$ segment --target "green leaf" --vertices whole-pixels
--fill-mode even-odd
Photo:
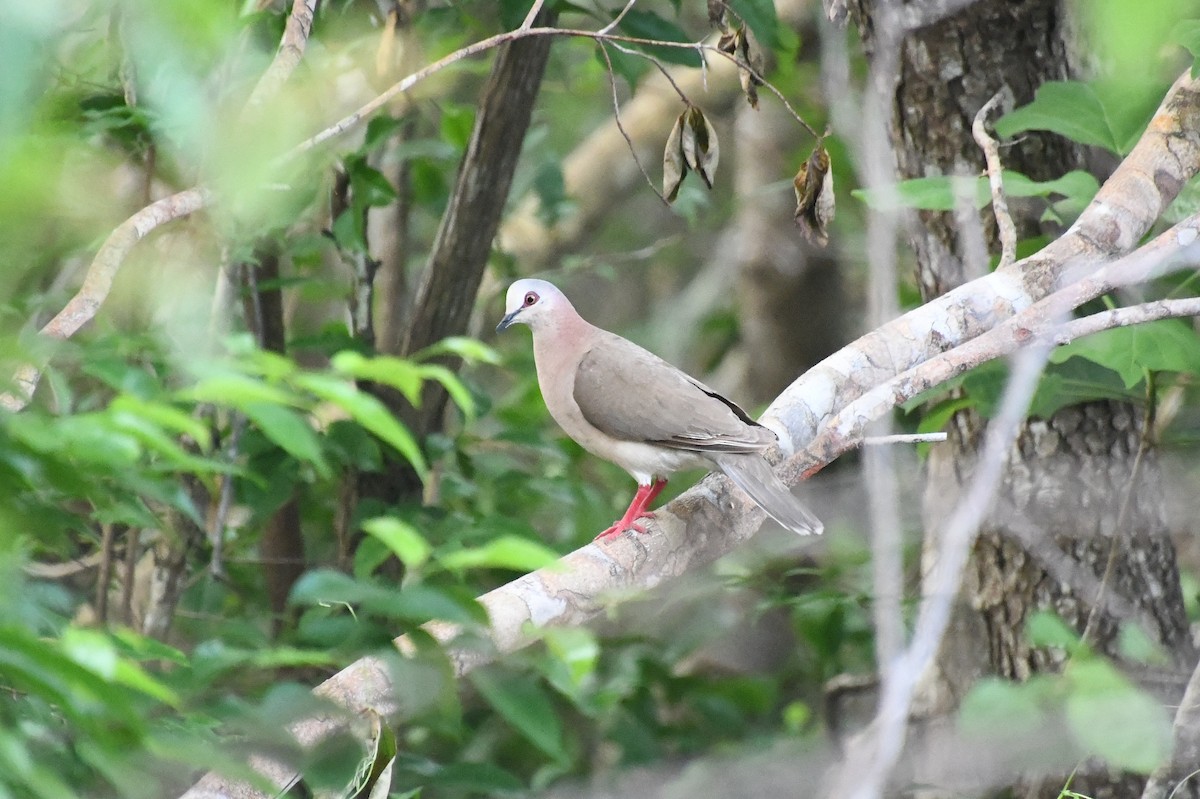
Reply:
[[[376,398],[360,391],[354,386],[341,379],[323,375],[306,374],[295,377],[296,384],[317,396],[342,408],[356,421],[375,435],[389,444],[404,456],[424,482],[428,476],[428,468],[423,455],[413,435],[390,414],[385,406]]]
[[[1162,646],[1158,643],[1136,622],[1127,622],[1121,624],[1118,632],[1117,649],[1121,657],[1125,660],[1167,667],[1170,665],[1170,659]]]
[[[448,368],[435,364],[423,364],[419,367],[421,376],[427,379],[431,379],[441,384],[455,403],[468,419],[473,419],[477,413],[475,399],[462,381]]]
[[[391,386],[399,390],[412,405],[419,406],[422,385],[423,381],[419,366],[412,361],[391,356],[379,356],[368,358],[354,351],[342,351],[333,356],[331,364],[335,370],[358,379],[367,380]]]
[[[362,527],[369,534],[379,540],[409,569],[417,569],[427,561],[432,550],[430,545],[415,527],[394,517],[380,517],[363,522]]]
[[[397,198],[396,190],[382,173],[371,167],[362,156],[347,159],[346,166],[353,194],[353,205],[359,209],[365,206],[387,206]]]
[[[1190,325],[1179,320],[1168,319],[1107,330],[1079,339],[1056,349],[1051,354],[1051,361],[1058,364],[1076,356],[1091,361],[1117,373],[1128,390],[1140,384],[1149,370],[1182,373],[1200,373],[1200,339]]]
[[[559,560],[559,555],[544,545],[521,537],[510,535],[502,535],[479,547],[463,549],[437,556],[438,561],[447,569],[457,571],[475,568],[496,568],[527,572],[535,571]]]
[[[774,50],[780,47],[779,25],[774,0],[729,0],[729,6],[748,26],[761,46]]]
[[[619,26],[621,31],[634,38],[671,42],[688,43],[693,41],[683,30],[673,23],[654,13],[634,8],[626,13]],[[639,44],[634,46],[665,62],[679,64],[696,68],[701,66],[700,56],[695,48],[681,48]]]
[[[499,365],[504,361],[497,351],[479,340],[464,336],[448,337],[413,354],[410,358],[415,361],[423,361],[446,355],[454,355],[462,358],[469,363],[482,363],[492,365]]]
[[[1095,658],[1070,661],[1064,674],[1073,688],[1066,700],[1066,716],[1072,733],[1085,750],[1104,759],[1110,766],[1148,775],[1170,755],[1172,742],[1170,717],[1160,703],[1131,683],[1108,662]]]
[[[360,209],[351,207],[342,211],[335,219],[331,227],[331,231],[338,246],[351,252],[366,252],[366,247],[364,218]]]
[[[1055,613],[1048,611],[1040,611],[1033,614],[1027,622],[1030,643],[1037,647],[1054,647],[1063,649],[1069,652],[1077,651],[1081,646],[1078,634],[1073,630]]]
[[[490,763],[460,762],[449,763],[437,771],[429,781],[436,786],[452,789],[450,795],[476,794],[486,796],[518,795],[529,786],[509,772]]]
[[[441,112],[440,129],[443,141],[448,142],[460,152],[465,151],[470,141],[474,126],[476,107],[459,104],[441,103]]]
[[[1028,415],[1047,419],[1063,408],[1075,404],[1107,399],[1129,402],[1138,402],[1144,398],[1144,392],[1127,390],[1118,375],[1111,370],[1083,359],[1073,359],[1061,364],[1050,364],[1042,375],[1028,410]],[[988,406],[989,415],[995,410],[992,404]]]
[[[299,460],[313,464],[322,475],[328,475],[329,471],[324,459],[318,437],[309,424],[298,414],[289,408],[279,405],[267,403],[252,402],[244,405],[241,410],[252,423],[270,440],[286,452]]]
[[[878,210],[895,210],[899,208],[913,208],[925,210],[946,211],[954,210],[960,203],[959,197],[964,195],[973,199],[976,208],[983,208],[991,199],[986,181],[974,177],[958,176],[934,176],[910,179],[898,182],[894,186],[875,189],[858,189],[851,191],[852,195]]]
[[[122,410],[114,410],[110,408],[106,415],[113,430],[133,437],[147,450],[157,453],[165,458],[173,468],[201,473],[216,471],[229,471],[229,465],[195,456],[188,452],[177,442],[175,438],[164,433],[161,428],[141,416]]]
[[[295,397],[285,390],[268,384],[260,380],[237,373],[226,373],[201,379],[194,385],[179,392],[179,398],[195,402],[206,402],[242,410],[247,403],[265,403],[277,405],[298,405]]]
[[[1170,40],[1183,46],[1193,57],[1193,63],[1191,69],[1191,77],[1195,79],[1200,76],[1200,20],[1189,19],[1178,22],[1170,34]]]
[[[1034,181],[1021,173],[1005,169],[1002,174],[1006,193],[1013,197],[1050,197],[1058,194],[1081,205],[1091,201],[1099,189],[1099,183],[1093,175],[1081,170],[1073,170],[1054,180]]]
[[[542,633],[549,653],[565,665],[572,685],[577,688],[594,675],[599,660],[600,650],[598,641],[594,633],[584,628],[548,627]]]
[[[1034,680],[1024,683],[1015,683],[999,678],[983,678],[973,686],[963,701],[959,712],[960,724],[964,732],[984,736],[1000,734],[1013,737],[1032,734],[1043,728],[1048,720],[1048,702],[1051,686],[1043,680]]]
[[[471,679],[477,690],[493,708],[531,743],[555,761],[565,762],[568,757],[563,745],[563,733],[560,720],[548,695],[534,679],[525,675],[500,675],[485,669],[472,672]]]
[[[109,404],[110,411],[126,412],[148,421],[162,428],[168,429],[187,436],[197,443],[203,451],[211,448],[211,434],[207,425],[190,414],[182,411],[175,407],[164,403],[142,400],[127,394],[116,396]]]
[[[1080,143],[1103,147],[1115,153],[1121,154],[1120,140],[1114,130],[1103,104],[1092,86],[1076,81],[1050,81],[1036,89],[1034,101],[1002,116],[995,124],[996,131],[1003,137],[1008,138],[1029,130],[1044,130],[1060,134]]]
[[[463,624],[478,624],[486,621],[486,614],[471,596],[462,597],[448,590],[416,585],[398,589],[362,579],[356,579],[340,572],[322,569],[306,573],[297,581],[288,600],[295,604],[325,606],[359,606],[383,617],[403,620],[417,624],[436,619]]]
[[[371,151],[388,140],[402,125],[402,119],[386,115],[377,115],[372,118],[367,126],[362,147],[363,151]]]

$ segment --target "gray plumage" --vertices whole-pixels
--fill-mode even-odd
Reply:
[[[780,524],[799,533],[820,533],[822,523],[803,507],[774,473],[762,454],[778,440],[773,432],[752,420],[742,409],[707,386],[634,343],[587,323],[558,289],[546,281],[527,279],[514,282],[506,296],[506,314],[497,329],[524,322],[532,329],[539,384],[550,413],[567,434],[593,454],[622,466],[637,480],[640,488],[624,517],[600,536],[608,536],[631,528],[641,530],[635,519],[651,515],[646,508],[671,473],[680,469],[711,464],[727,476]]]

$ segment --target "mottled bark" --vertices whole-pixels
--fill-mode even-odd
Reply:
[[[1050,419],[1029,421],[1009,456],[1006,480],[994,514],[977,541],[954,624],[921,694],[917,715],[929,721],[953,710],[976,679],[988,673],[1018,680],[1060,668],[1062,653],[1032,647],[1027,636],[1027,619],[1038,610],[1053,610],[1101,652],[1114,653],[1118,621],[1130,617],[1182,667],[1193,659],[1153,448],[1138,455],[1144,430],[1142,409],[1121,403],[1096,402],[1063,410]],[[1064,5],[1056,0],[982,1],[929,26],[911,32],[901,40],[896,80],[882,87],[892,112],[889,133],[900,177],[980,173],[984,161],[969,131],[975,112],[999,91],[1009,108],[1030,101],[1038,84],[1070,75]],[[936,530],[969,479],[986,422],[971,411],[954,418],[950,441],[932,451],[926,505],[927,530]],[[921,213],[909,235],[918,258],[918,281],[927,300],[970,278],[964,266],[964,227],[949,214]],[[1004,165],[1041,180],[1083,165],[1078,147],[1049,136],[1025,136],[1003,151]],[[1142,779],[1084,766],[1070,787],[1092,797],[1137,795]],[[1051,795],[1065,783],[1064,775],[1033,775],[1016,789],[1019,795]],[[881,41],[874,27],[878,9],[864,2],[856,9],[870,55]],[[1036,231],[1036,220],[1016,209],[1015,220],[1023,236]],[[994,226],[986,211],[981,221],[994,250]],[[937,557],[936,541],[926,541],[926,561]],[[1091,577],[1083,582],[1069,579],[1071,574]]]
[[[976,112],[997,92],[1004,91],[1002,107],[1005,111],[1032,101],[1036,88],[1047,81],[1070,77],[1063,3],[1046,0],[983,0],[940,22],[913,31],[901,41],[898,72],[885,88],[891,110],[890,130],[898,175],[903,178],[958,174],[977,175],[984,169],[984,159],[970,132]],[[964,231],[951,212],[920,211],[908,234],[917,257],[919,282],[925,299],[942,294],[967,279],[962,256]],[[1029,133],[1003,151],[1004,166],[1040,180],[1054,178],[1082,164],[1081,148],[1065,139],[1047,134]],[[875,57],[874,3],[866,1],[858,10],[868,56]],[[1036,231],[1039,211],[1023,214],[1019,205],[1013,209],[1019,233],[1026,236]],[[991,238],[994,234],[994,219],[985,207],[978,218]]]

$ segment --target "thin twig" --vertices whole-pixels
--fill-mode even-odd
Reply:
[[[636,2],[636,0],[629,0],[626,4],[614,19],[598,31],[599,34],[608,34],[619,24]]]
[[[213,516],[208,532],[212,550],[209,572],[215,579],[223,579],[227,576],[224,567],[224,535],[233,498],[235,483],[234,474],[227,474],[222,476],[216,512]],[[233,416],[226,456],[230,464],[236,463],[239,455],[240,439],[247,422],[245,415],[239,412]]]
[[[1003,90],[994,95],[976,114],[972,128],[973,137],[984,153],[992,198],[993,211],[997,222],[1002,252],[998,268],[1006,268],[1015,263],[1017,238],[1016,229],[1009,211],[1002,176],[1002,168],[997,141],[988,134],[985,128],[986,118],[999,103],[1003,94]]]
[[[824,422],[816,437],[807,444],[805,458],[796,458],[781,470],[785,481],[794,481],[796,472],[805,472],[810,457],[825,463],[854,447],[868,423],[902,402],[984,363],[1042,341],[1059,344],[1108,328],[1178,316],[1200,315],[1200,299],[1161,300],[1132,307],[1114,309],[1063,324],[1057,320],[1081,305],[1119,287],[1144,282],[1176,270],[1192,267],[1200,257],[1200,213],[1169,229],[1138,250],[1045,297],[1014,316],[949,351],[925,361],[861,393]]]
[[[676,92],[684,103],[690,106],[691,102],[671,74],[669,69],[664,65],[660,59],[650,54],[632,49],[624,46],[618,42],[608,42],[610,44],[623,53],[643,58],[651,62],[660,72]],[[596,40],[603,46],[604,42],[601,40]]]
[[[259,80],[246,103],[242,113],[259,108],[278,93],[303,58],[309,37],[318,0],[293,0],[291,12],[287,19],[281,41],[274,58]]]
[[[66,340],[93,318],[108,295],[115,277],[128,254],[139,241],[162,224],[188,215],[203,207],[209,200],[208,191],[194,187],[163,198],[140,210],[120,225],[111,233],[92,260],[82,286],[57,315],[41,329],[41,336],[51,339]],[[0,406],[10,411],[19,411],[28,404],[41,377],[41,368],[33,364],[25,364],[18,368],[14,376],[14,391],[0,394]]]
[[[518,30],[527,30],[531,28],[537,16],[541,10],[544,4],[544,0],[535,0]]]
[[[930,433],[906,434],[893,434],[882,436],[867,436],[862,439],[861,444],[867,446],[920,443],[938,443],[947,440],[947,432],[932,432]]]
[[[1146,405],[1144,409],[1142,429],[1129,477],[1122,493],[1122,497],[1109,545],[1105,567],[1080,638],[1081,644],[1088,645],[1095,639],[1104,595],[1111,583],[1116,567],[1117,558],[1124,529],[1129,520],[1133,497],[1137,487],[1145,457],[1152,445],[1156,402],[1155,377],[1152,373],[1147,378]],[[1130,531],[1130,539],[1135,531]]]
[[[987,428],[985,443],[971,482],[938,536],[937,560],[927,581],[929,588],[922,600],[910,646],[883,675],[882,695],[877,716],[862,738],[857,740],[839,775],[835,788],[826,795],[859,799],[875,799],[879,797],[902,752],[917,683],[937,653],[950,620],[951,612],[975,538],[991,507],[1002,478],[1007,454],[1015,440],[1052,347],[1044,343],[1018,353],[996,417]]]
[[[106,626],[108,621],[108,598],[112,572],[114,549],[114,529],[115,525],[111,522],[101,523],[101,546],[100,550],[101,560],[96,582],[95,609],[97,622],[102,626]]]
[[[578,29],[537,27],[504,32],[471,44],[449,54],[400,80],[348,115],[297,145],[281,157],[280,161],[288,161],[345,132],[401,94],[406,92],[425,79],[451,65],[502,45],[533,36],[550,36],[566,38],[580,38],[612,44],[636,44],[679,49],[692,49],[716,53],[734,63],[745,67],[773,93],[793,117],[815,138],[819,135],[793,108],[781,91],[763,79],[761,75],[735,57],[710,45],[649,39]],[[653,61],[653,55],[635,51],[636,55]]]
[[[600,51],[606,63],[612,95],[614,111],[614,119],[617,127],[628,146],[631,155],[636,165],[651,189],[665,205],[670,206],[670,203],[658,188],[639,158],[635,146],[622,121],[615,72],[606,46],[602,41],[599,45]]]

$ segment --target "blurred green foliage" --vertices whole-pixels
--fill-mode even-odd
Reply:
[[[475,597],[585,542],[608,522],[632,489],[627,476],[548,429],[526,341],[514,338],[502,375],[498,353],[471,339],[451,339],[408,360],[378,355],[318,308],[344,299],[349,285],[330,265],[372,253],[367,212],[396,202],[396,159],[408,165],[409,228],[418,242],[432,239],[469,139],[484,65],[471,61],[417,89],[412,106],[378,114],[339,148],[280,158],[395,78],[379,73],[381,19],[372,3],[322,2],[303,66],[278,96],[251,110],[245,104],[284,31],[280,4],[54,0],[0,0],[0,247],[0,374],[30,360],[49,363],[33,405],[0,418],[0,594],[8,611],[0,635],[0,797],[161,796],[181,791],[207,769],[255,780],[244,761],[248,750],[266,752],[302,771],[310,790],[368,796],[459,796],[512,794],[595,771],[776,739],[814,737],[819,679],[871,662],[866,597],[829,588],[801,603],[749,572],[674,600],[673,617],[691,616],[698,603],[724,602],[731,583],[755,616],[773,616],[800,649],[786,652],[777,673],[706,666],[699,654],[741,626],[728,612],[722,624],[645,625],[632,615],[604,630],[548,630],[541,644],[458,685],[441,651],[418,627],[433,618],[474,628],[486,621]],[[608,115],[608,78],[585,46],[555,50],[559,73],[530,132],[513,196],[533,193],[549,222],[570,214],[560,154]],[[149,200],[198,183],[213,191],[208,211],[160,229],[127,258],[101,313],[85,330],[66,342],[45,342],[33,332],[64,304],[94,254],[115,227]],[[340,712],[308,692],[320,680],[365,654],[391,669],[404,724],[369,748],[345,734],[304,752],[287,733],[288,724],[312,714]],[[257,263],[265,241],[290,267],[268,285],[315,309],[293,320],[286,356],[262,350],[238,324],[230,334],[210,318],[219,264]],[[402,42],[404,63],[419,66],[524,15],[527,3],[430,8]],[[308,566],[290,593],[291,622],[274,635],[259,549],[265,527],[290,497],[298,503]],[[447,389],[455,410],[453,428],[421,442],[359,383],[385,385],[415,404],[431,381]],[[392,460],[407,462],[426,493],[394,506],[363,498],[345,521],[346,487]],[[703,16],[647,6],[625,16],[622,31],[653,38],[693,42],[708,30]],[[134,568],[145,576],[171,559],[184,582],[167,618],[147,619],[154,601],[122,590]],[[734,4],[761,39],[795,45],[767,2]],[[348,203],[329,219],[325,210],[335,167],[346,176]],[[357,534],[351,559],[341,563],[332,531],[341,523]],[[669,62],[698,62],[695,50],[646,47]],[[714,213],[699,193],[680,204],[691,219]],[[412,632],[417,653],[401,659],[391,639]],[[458,377],[437,358],[450,355],[474,365]],[[603,101],[578,114],[580,90]],[[791,570],[791,555],[763,569]]]
[[[416,242],[432,240],[469,137],[484,64],[471,60],[431,80],[330,150],[280,158],[396,78],[378,67],[382,21],[377,4],[353,0],[323,1],[304,63],[282,93],[258,110],[244,107],[284,31],[281,4],[200,0],[0,0],[0,375],[31,359],[51,363],[34,404],[0,419],[0,690],[0,797],[161,796],[181,791],[205,770],[247,777],[246,752],[266,752],[304,772],[308,787],[333,794],[352,784],[363,794],[386,772],[394,796],[450,797],[515,794],[636,764],[818,742],[823,681],[840,673],[872,671],[870,567],[859,539],[833,531],[818,563],[785,546],[724,563],[695,583],[619,609],[595,629],[544,630],[542,643],[458,685],[444,656],[419,625],[431,619],[483,624],[476,596],[553,560],[606,526],[632,490],[627,476],[548,429],[526,341],[516,338],[505,358],[470,340],[449,340],[408,360],[379,356],[349,331],[341,311],[350,287],[338,263],[371,250],[365,214],[395,201],[398,163],[409,169],[408,229]],[[557,49],[514,184],[514,198],[533,191],[545,220],[569,216],[561,154],[611,113],[608,77],[587,43]],[[45,342],[33,332],[63,305],[106,236],[147,201],[198,183],[214,191],[210,210],[158,231],[129,257],[101,315],[68,342]],[[372,748],[345,734],[303,751],[286,731],[290,723],[315,713],[338,713],[308,688],[366,654],[390,669],[404,723]],[[275,283],[299,304],[285,356],[264,351],[240,327],[227,334],[210,317],[220,264],[254,264],[263,241],[278,247],[290,267]],[[416,17],[401,60],[419,66],[524,18],[528,2],[439,5]],[[272,516],[293,497],[299,507],[308,567],[291,592],[292,621],[275,637],[259,547]],[[736,0],[730,5],[779,58],[772,77],[791,97],[816,84],[816,70],[768,1]],[[415,403],[428,382],[445,387],[455,407],[452,428],[420,441],[358,382],[384,384]],[[182,558],[180,596],[151,636],[146,619],[122,615],[153,604],[108,588],[170,556]],[[648,2],[624,17],[622,31],[674,41],[696,41],[708,32],[702,9]],[[409,464],[425,494],[391,506],[366,498],[339,520],[356,477],[380,472],[388,458]],[[1012,180],[1064,216],[1095,187],[1077,175],[1038,185]],[[717,226],[729,202],[687,186],[676,209],[698,231]],[[764,633],[763,660],[722,658],[747,629]],[[329,219],[328,198],[335,168],[345,173],[351,202]],[[643,59],[613,51],[614,67],[632,84],[647,68]],[[350,562],[341,562],[332,531],[342,523],[358,536]],[[736,339],[736,320],[718,308],[709,331],[723,342]],[[1176,369],[1190,350],[1174,335],[1157,369]],[[667,254],[682,262],[712,242],[699,234]],[[659,47],[648,51],[670,62],[694,62],[694,50]],[[840,180],[853,174],[840,142],[830,142]],[[411,632],[417,652],[401,659],[391,639]],[[435,358],[463,358],[473,365],[458,377]],[[1104,347],[1091,347],[1072,359],[1104,364]],[[1066,711],[1086,725],[1097,707],[1084,703]],[[1110,674],[1071,676],[1080,691]],[[628,231],[613,229],[603,236],[623,250]],[[574,22],[594,16],[563,2]]]

